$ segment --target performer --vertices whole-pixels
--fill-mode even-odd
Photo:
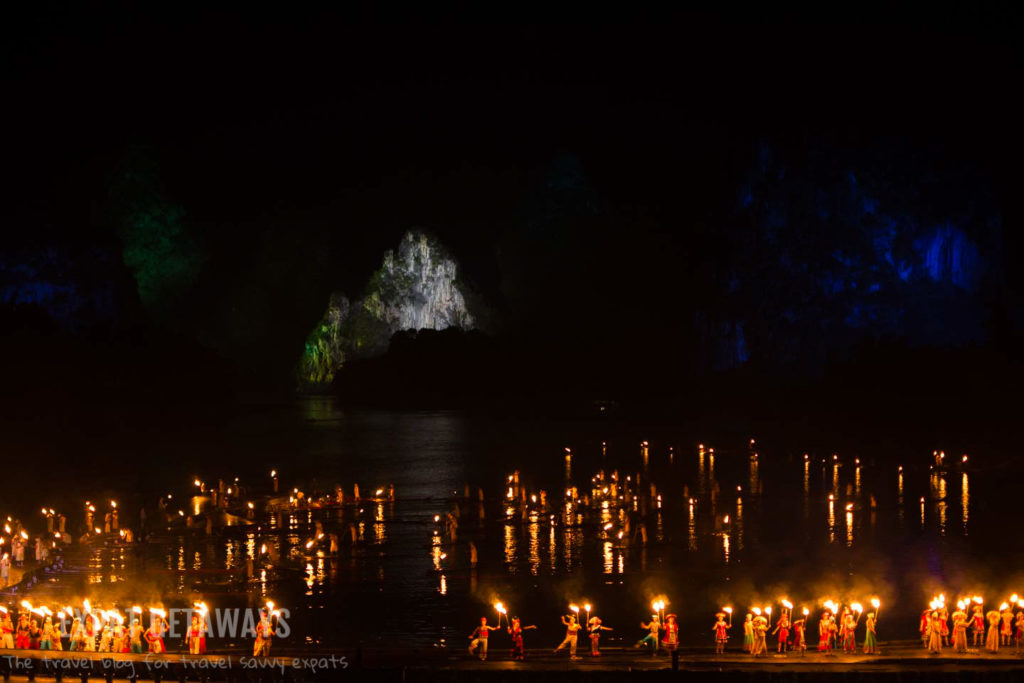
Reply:
[[[944,646],[949,647],[950,643],[949,614],[945,607],[941,607],[939,610],[941,635]]]
[[[536,625],[531,625],[523,627],[518,617],[513,617],[507,632],[512,636],[512,644],[511,655],[513,659],[520,661],[524,661],[524,651],[522,633],[525,630],[536,629]]]
[[[919,630],[921,637],[923,647],[928,648],[929,644],[931,629],[932,611],[931,609],[927,609],[922,612],[920,619]]]
[[[591,645],[591,656],[601,656],[599,649],[600,634],[602,630],[613,630],[612,628],[603,626],[600,617],[594,616],[589,619],[589,634]]]
[[[753,649],[754,637],[752,614],[747,613],[743,624],[744,636],[743,648],[746,653],[751,653]]]
[[[163,638],[164,626],[162,618],[156,615],[152,615],[150,628],[145,632],[145,638],[151,654],[164,654],[166,649]]]
[[[792,626],[794,635],[792,650],[800,652],[801,656],[806,652],[806,637],[805,633],[806,629],[806,617],[800,616],[802,617],[794,621]]]
[[[1012,633],[1013,612],[1009,608],[1001,612],[1001,624],[1000,633],[1002,646],[1009,646]]]
[[[653,614],[650,623],[641,623],[640,627],[649,631],[649,634],[636,643],[635,648],[645,647],[649,643],[653,645],[652,654],[656,655],[659,648],[659,637],[661,628],[662,628],[657,614]]]
[[[100,639],[99,652],[111,652],[112,644],[112,630],[109,622],[101,628]]]
[[[84,651],[90,652],[95,651],[96,645],[95,635],[96,619],[93,614],[85,615],[85,621],[83,622],[84,632],[84,639],[83,643]]]
[[[787,611],[783,611],[775,628],[772,633],[774,634],[778,633],[778,644],[777,651],[780,653],[786,653],[788,648],[788,643],[790,624],[788,613]]]
[[[74,618],[70,632],[69,645],[71,650],[76,652],[85,650],[85,646],[86,634],[84,626],[79,618]]]
[[[664,627],[665,635],[662,642],[666,650],[672,655],[676,652],[678,645],[678,628],[677,619],[675,614],[670,614],[666,616],[666,623]]]
[[[42,632],[37,619],[32,619],[31,622],[29,632],[29,649],[36,650],[40,649],[40,643]]]
[[[952,645],[956,652],[962,654],[967,652],[967,641],[966,630],[968,622],[967,614],[962,609],[958,608],[952,615],[953,629]]]
[[[819,623],[819,640],[818,651],[827,653],[831,651],[831,613],[827,611],[822,614]]]
[[[272,616],[266,608],[260,609],[260,620],[256,627],[256,636],[254,644],[254,656],[269,657],[274,632],[272,620]],[[486,653],[486,639],[483,647],[485,659]]]
[[[49,650],[53,649],[53,641],[55,637],[55,632],[51,617],[47,616],[44,621],[40,642],[39,649],[44,650]],[[59,631],[56,639],[59,641]]]
[[[986,615],[989,624],[985,646],[988,651],[992,653],[998,652],[999,644],[999,635],[1000,615],[998,611],[994,610],[990,610]]]
[[[27,614],[19,613],[19,618],[16,633],[16,649],[29,649],[30,641],[29,637],[30,627]]]
[[[856,629],[859,622],[859,615],[855,616],[853,611],[846,612],[846,619],[844,631],[843,650],[848,653],[853,653],[856,651],[855,636]]]
[[[716,647],[715,652],[716,655],[723,654],[728,640],[728,633],[729,627],[725,619],[726,614],[722,612],[716,613],[716,621],[712,629],[715,634],[715,643]],[[745,622],[744,625],[745,632],[747,629],[747,624],[751,623],[751,647],[752,645],[752,622]]]
[[[985,632],[985,621],[982,606],[976,604],[973,609],[973,614],[971,622],[971,626],[973,634],[973,644],[976,648],[981,646],[983,637]]]
[[[576,654],[577,648],[578,632],[582,627],[576,622],[576,616],[573,614],[567,617],[563,615],[561,620],[567,629],[565,638],[552,652],[557,652],[568,645],[570,654],[570,659],[573,660],[579,659]]]
[[[143,629],[138,619],[133,619],[128,630],[128,636],[130,652],[134,654],[141,654],[143,650],[142,638],[143,634]]]
[[[864,654],[878,654],[876,626],[877,622],[876,616],[874,612],[868,612],[866,619],[866,631],[864,645]]]
[[[756,657],[767,655],[766,638],[768,627],[766,618],[762,616],[757,616],[754,620],[754,638],[753,655]]]
[[[187,636],[187,642],[190,654],[195,655],[199,655],[205,653],[205,636],[203,627],[199,614],[193,614]]]
[[[1018,611],[1014,622],[1015,630],[1015,646],[1019,654],[1021,649],[1022,641],[1024,641],[1024,611]]]
[[[942,647],[942,634],[941,617],[939,611],[935,610],[931,615],[929,625],[929,633],[928,650],[933,654],[940,654]]]
[[[111,648],[114,653],[128,653],[128,647],[126,631],[122,622],[118,621],[113,628],[112,637],[112,643]]]
[[[5,611],[0,622],[0,648],[7,649],[14,649],[14,626],[9,613]]]

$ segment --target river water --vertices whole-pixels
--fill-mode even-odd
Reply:
[[[612,630],[604,640],[631,644],[643,634],[638,623],[650,616],[650,599],[663,595],[680,619],[683,642],[710,645],[713,613],[726,604],[739,613],[786,598],[817,613],[822,598],[882,602],[879,629],[882,640],[916,638],[917,616],[933,595],[985,595],[992,605],[1024,587],[1016,528],[1019,507],[1007,484],[1016,478],[1014,460],[1006,454],[949,452],[937,468],[931,442],[903,452],[804,451],[802,443],[749,443],[756,433],[701,434],[695,426],[642,425],[611,420],[555,420],[472,416],[450,412],[342,412],[330,398],[247,401],[228,418],[199,427],[162,424],[59,435],[38,433],[11,444],[44,463],[58,449],[77,449],[82,458],[46,471],[46,487],[36,487],[40,471],[16,471],[9,503],[34,526],[29,506],[62,507],[74,529],[84,502],[118,498],[125,525],[137,527],[136,510],[146,505],[153,525],[155,500],[172,493],[172,506],[190,507],[193,479],[239,481],[255,496],[268,491],[273,468],[286,488],[328,491],[358,483],[364,495],[393,483],[397,500],[323,512],[256,516],[261,531],[235,529],[214,538],[177,529],[136,548],[100,547],[68,555],[77,569],[35,592],[59,602],[89,596],[102,602],[184,604],[199,596],[214,606],[255,607],[270,597],[291,611],[290,645],[461,647],[482,615],[495,622],[495,599],[539,629],[528,634],[527,645],[550,647],[562,640],[559,619],[569,604],[589,602]],[[620,542],[621,515],[600,508],[601,472],[607,484],[612,472],[642,483],[637,502],[622,501],[631,528]],[[279,551],[288,570],[259,573],[246,585],[237,578],[262,542]],[[549,510],[506,511],[508,477],[516,470],[527,496],[546,491]],[[352,524],[358,531],[355,549],[344,541],[336,558],[320,543],[306,550],[315,520],[343,536]],[[435,538],[434,514],[444,516],[457,502],[461,513],[457,543]],[[581,524],[563,524],[566,488],[575,486],[580,500],[570,517]],[[477,548],[478,566],[470,568],[469,541]],[[214,647],[245,647],[238,641],[213,642]],[[485,494],[481,520],[477,489]],[[646,545],[637,530],[644,523]]]

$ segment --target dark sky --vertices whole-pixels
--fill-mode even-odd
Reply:
[[[440,233],[485,292],[496,293],[495,244],[521,216],[552,160],[567,152],[579,159],[589,184],[612,216],[629,217],[618,226],[629,259],[685,244],[695,226],[717,220],[732,207],[738,177],[749,169],[757,142],[768,137],[784,147],[818,136],[850,148],[894,137],[940,153],[947,163],[974,166],[994,187],[1003,212],[1006,249],[1018,251],[1016,200],[1021,150],[1019,14],[1013,3],[831,3],[808,10],[758,4],[715,4],[675,13],[630,11],[628,16],[583,6],[557,10],[397,16],[300,6],[192,11],[180,6],[25,5],[6,17],[3,30],[5,129],[2,217],[6,232],[20,240],[102,234],[109,181],[130,150],[143,147],[156,163],[164,191],[203,230],[226,280],[247,267],[230,253],[248,249],[265,230],[294,231],[296,241],[313,242],[327,233],[337,273],[293,323],[298,331],[314,322],[331,287],[354,293],[406,228],[423,225]],[[226,292],[223,279],[208,285]]]
[[[177,6],[155,9],[144,3],[123,11],[87,6],[44,10],[34,6],[5,24],[7,141],[5,185],[19,214],[60,204],[74,216],[75,203],[102,192],[103,171],[132,143],[155,148],[168,185],[192,213],[217,221],[265,213],[270,205],[297,217],[305,212],[314,217],[348,191],[398,179],[409,183],[410,214],[473,212],[508,197],[464,197],[458,210],[431,196],[439,189],[428,180],[472,169],[523,182],[530,171],[561,149],[571,150],[622,201],[657,202],[683,165],[678,158],[711,135],[726,159],[756,135],[830,130],[846,135],[894,133],[941,137],[956,152],[994,165],[1016,129],[1020,58],[1010,5],[940,4],[891,10],[859,3],[846,9],[768,13],[739,5],[689,14],[634,16],[619,25],[610,14],[567,11],[552,18],[605,21],[597,25],[464,24],[364,23],[360,17],[314,9],[189,12]]]

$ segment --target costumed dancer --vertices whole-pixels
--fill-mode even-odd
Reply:
[[[487,657],[489,632],[495,630],[499,630],[500,627],[488,626],[486,617],[482,617],[480,624],[469,637],[471,642],[468,648],[469,655],[472,656],[479,648],[479,660],[484,661]]]
[[[561,619],[562,623],[566,626],[566,635],[564,639],[552,652],[556,652],[568,646],[571,660],[579,659],[576,655],[578,638],[578,632],[581,628],[576,619],[576,615],[572,614],[567,616],[563,615]]]
[[[141,654],[143,651],[143,629],[138,619],[133,619],[128,630],[128,635],[130,652],[134,654]],[[77,623],[77,619],[74,621]]]
[[[998,652],[999,646],[999,637],[1000,613],[995,610],[991,610],[985,615],[989,624],[986,639],[985,646],[988,651],[992,653]]]
[[[929,644],[931,629],[932,609],[927,609],[922,612],[920,619],[919,628],[923,647],[928,648]]]
[[[939,611],[935,610],[931,614],[929,625],[929,632],[928,649],[931,654],[940,654],[942,647],[942,634],[941,617]]]
[[[599,649],[599,645],[600,635],[602,630],[613,630],[612,628],[603,626],[600,617],[594,616],[589,618],[589,634],[591,645],[591,656],[601,656]]]
[[[4,611],[0,625],[0,648],[7,649],[14,649],[14,626],[9,613]]]
[[[650,623],[641,623],[640,627],[649,631],[648,635],[643,638],[636,643],[635,647],[638,648],[646,647],[648,643],[652,645],[652,654],[656,655],[659,648],[659,641],[661,625],[657,614],[653,614]]]
[[[74,618],[70,631],[69,644],[71,651],[85,651],[85,646],[86,634],[84,626],[79,618]]]
[[[754,639],[754,632],[753,627],[752,614],[747,613],[743,625],[744,635],[743,648],[746,653],[751,653],[753,649]]]
[[[203,654],[203,630],[201,626],[200,619],[198,614],[193,614],[187,636],[187,641],[190,654],[195,655]]]
[[[101,628],[100,637],[99,652],[111,652],[112,644],[112,638],[113,636],[111,627],[109,621]]]
[[[42,632],[37,619],[32,619],[29,634],[29,649],[37,650],[40,649],[40,644]]]
[[[806,617],[802,617],[793,622],[792,626],[794,635],[792,649],[799,652],[802,657],[807,648],[806,643]]]
[[[818,651],[826,653],[831,651],[831,613],[827,611],[822,613],[819,623],[819,640]]]
[[[844,629],[843,648],[844,652],[853,653],[856,651],[855,636],[856,629],[859,622],[859,615],[855,616],[853,611],[846,612]]]
[[[944,646],[949,647],[950,643],[949,613],[945,607],[939,608],[941,635]]]
[[[973,609],[973,615],[971,619],[971,627],[973,635],[973,645],[980,648],[985,632],[985,618],[983,612],[982,606],[976,604]]]
[[[788,648],[788,644],[790,625],[788,612],[784,610],[781,614],[778,622],[775,628],[772,632],[773,635],[778,633],[778,642],[777,651],[780,653],[786,653]]]
[[[877,620],[875,612],[869,612],[866,617],[866,631],[864,645],[864,654],[878,654],[877,635],[876,627],[877,625]]]
[[[1002,646],[1009,646],[1012,635],[1012,631],[1013,613],[1009,607],[1001,612],[1001,625],[1000,629],[1001,643]]]
[[[514,616],[508,628],[508,632],[512,638],[512,642],[511,655],[513,659],[520,661],[524,661],[524,649],[522,632],[525,630],[537,629],[536,625],[522,626],[519,617]]]
[[[729,627],[725,620],[726,615],[723,611],[716,614],[716,621],[712,629],[715,635],[715,655],[724,654],[728,638],[728,633]],[[753,639],[752,622],[749,621],[750,614],[748,617],[748,621],[744,622],[745,638],[744,648],[749,651],[753,644]],[[746,643],[746,632],[748,628],[748,624],[750,624],[751,643],[749,649]]]
[[[96,635],[97,617],[90,613],[83,615],[85,619],[83,623],[84,631],[84,643],[83,641],[84,651],[88,652],[95,651],[96,647]]]
[[[51,617],[47,616],[44,621],[40,645],[40,650],[49,650],[53,649],[53,642],[55,639],[59,641],[59,630],[56,632],[52,623]]]
[[[677,657],[676,653],[679,641],[678,634],[678,628],[677,619],[675,614],[670,614],[666,616],[666,622],[664,627],[665,633],[662,643],[671,656]]]
[[[756,657],[767,655],[766,637],[768,629],[766,618],[759,615],[754,620],[754,638],[753,655]]]
[[[1015,628],[1015,646],[1018,654],[1021,650],[1022,641],[1024,641],[1024,611],[1017,611],[1014,624]]]
[[[112,651],[116,653],[128,653],[128,648],[126,631],[122,622],[118,621],[113,629],[112,646]]]
[[[162,654],[166,653],[166,649],[163,637],[164,629],[164,623],[162,618],[155,614],[151,616],[151,623],[150,627],[145,634],[145,638],[151,654]]]
[[[254,644],[254,656],[269,657],[274,631],[270,611],[266,608],[260,609],[260,620],[256,627],[256,636]],[[486,640],[484,643],[484,653],[486,653]]]
[[[16,633],[16,649],[29,649],[30,640],[29,636],[30,628],[27,615],[23,613],[19,613],[18,623]]]
[[[959,607],[952,615],[953,628],[952,645],[955,651],[962,654],[967,652],[967,638],[966,631],[968,620],[967,614]]]

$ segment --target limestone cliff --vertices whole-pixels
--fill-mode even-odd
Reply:
[[[392,335],[398,331],[423,329],[442,330],[451,327],[474,329],[475,321],[467,306],[465,292],[457,277],[457,263],[437,240],[419,231],[409,231],[402,239],[397,249],[386,253],[381,266],[371,277],[361,298],[352,303],[340,292],[333,293],[323,318],[307,339],[298,371],[300,384],[310,389],[329,384],[337,371],[347,360],[377,355],[385,351]]]

